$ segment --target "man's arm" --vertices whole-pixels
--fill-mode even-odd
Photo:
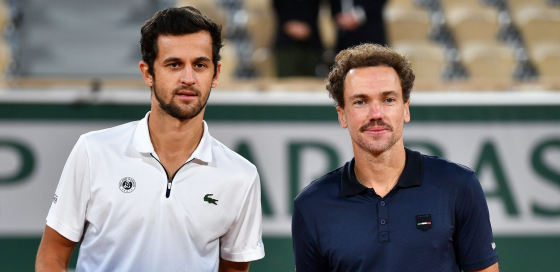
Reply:
[[[498,263],[496,263],[486,268],[472,271],[470,272],[499,272],[498,265]]]
[[[66,238],[50,227],[46,226],[38,251],[36,261],[35,268],[37,272],[60,271],[67,271],[68,265],[73,251],[77,243]]]
[[[305,218],[298,207],[300,205],[296,199],[294,203],[292,219],[292,238],[296,269],[297,272],[323,272],[329,270],[328,260],[322,256],[318,249],[314,236],[309,230],[304,218]]]
[[[250,262],[233,262],[225,260],[221,258],[220,257],[219,272],[248,272],[249,268]]]
[[[497,264],[499,259],[492,232],[489,211],[487,205],[485,196],[480,183],[474,172],[469,173],[464,173],[459,176],[462,181],[456,184],[461,187],[457,192],[457,199],[455,207],[456,211],[456,230],[454,242],[454,246],[459,267],[464,271],[475,271],[494,272],[498,271]]]

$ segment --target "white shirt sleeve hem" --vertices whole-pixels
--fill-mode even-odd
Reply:
[[[236,262],[248,262],[258,260],[264,258],[265,254],[264,248],[261,248],[257,250],[252,252],[244,253],[226,253],[222,251],[220,255],[222,259],[229,261]]]
[[[47,225],[53,229],[66,238],[74,242],[79,242],[81,238],[82,234],[74,231],[70,228],[66,226],[57,219],[51,216],[47,216]]]

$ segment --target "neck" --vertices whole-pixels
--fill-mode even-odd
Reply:
[[[159,108],[152,106],[152,110],[149,117],[148,124],[150,134],[150,138],[155,151],[160,156],[168,156],[185,161],[190,157],[198,145],[203,135],[203,114],[204,110],[197,116],[191,119],[178,119],[171,116]]]
[[[357,177],[360,183],[369,188],[373,188],[377,194],[383,197],[395,186],[404,168],[406,160],[406,154],[403,142],[399,141],[392,146],[389,150],[378,154],[373,154],[358,147],[354,146],[355,161],[354,170]]]

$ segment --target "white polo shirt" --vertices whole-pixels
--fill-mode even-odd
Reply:
[[[47,218],[47,225],[68,239],[77,242],[83,239],[80,249],[76,271],[218,271],[220,255],[225,260],[237,262],[253,261],[264,257],[264,249],[261,238],[261,223],[260,180],[255,166],[210,136],[205,121],[203,136],[198,146],[184,166],[179,169],[173,179],[170,188],[166,173],[155,152],[149,136],[148,125],[149,112],[144,119],[115,127],[82,135],[71,153],[65,166]]]

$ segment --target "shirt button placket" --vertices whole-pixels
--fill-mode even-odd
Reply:
[[[385,201],[381,200],[380,199],[378,207],[377,205],[378,215],[378,241],[381,242],[389,242],[390,240],[389,234],[390,234],[389,230],[388,219],[388,208]]]

